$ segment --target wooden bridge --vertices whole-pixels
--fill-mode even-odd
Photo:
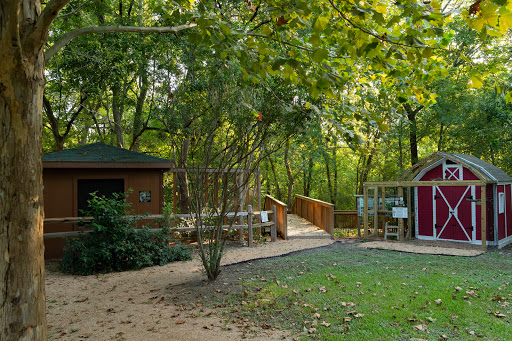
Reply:
[[[284,239],[317,239],[321,238],[334,239],[335,221],[336,216],[354,218],[351,216],[357,217],[356,211],[335,211],[333,204],[296,194],[294,204],[289,215],[287,205],[271,196],[267,195],[264,202],[264,208],[260,211],[253,211],[251,205],[247,205],[247,211],[236,213],[238,219],[236,224],[223,226],[223,230],[239,230],[241,243],[247,240],[247,246],[253,246],[254,228],[259,235],[264,227],[270,229],[271,235],[271,241],[275,241],[278,235]],[[73,225],[60,232],[44,233],[44,239],[58,239],[63,242],[62,238],[76,236],[86,233],[90,233],[91,229],[85,229],[78,224],[92,221],[92,217],[66,217],[62,218],[45,218],[45,224],[71,224]],[[162,215],[150,215],[141,217],[144,222],[154,220],[169,227],[170,223],[165,221],[166,217]],[[186,232],[195,231],[196,227],[191,225],[177,228],[170,227],[172,232]],[[195,215],[185,214],[175,214],[172,218],[195,219]],[[268,221],[263,220],[262,213],[268,216]],[[203,229],[214,228],[205,225]],[[228,216],[233,217],[235,213],[231,212]],[[153,228],[153,232],[162,228]],[[358,227],[352,225],[353,229]]]

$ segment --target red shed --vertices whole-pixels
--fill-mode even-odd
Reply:
[[[45,218],[54,218],[77,217],[83,216],[82,211],[87,208],[87,201],[90,197],[90,193],[97,191],[98,195],[109,196],[113,193],[133,190],[128,199],[135,214],[161,214],[163,201],[163,172],[171,169],[171,161],[146,154],[131,151],[101,143],[96,143],[62,151],[44,154],[43,159],[44,208]],[[63,238],[45,238],[45,258],[58,258],[62,256]],[[48,222],[44,223],[44,233],[52,233],[77,231],[78,227],[75,223],[63,222]]]
[[[414,181],[458,181],[479,180],[485,183],[486,203],[486,232],[487,245],[502,247],[512,242],[512,193],[511,188],[512,178],[501,169],[478,158],[470,155],[451,153],[438,152],[423,160],[408,171],[401,179],[410,179]],[[481,226],[480,191],[477,186],[435,186],[414,186],[415,204],[415,232],[416,238],[426,240],[438,240],[462,242],[477,244],[482,244]]]

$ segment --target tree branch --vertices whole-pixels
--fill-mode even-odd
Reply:
[[[7,57],[13,51],[19,60],[21,60],[22,51],[18,21],[21,3],[21,0],[17,0],[13,1],[9,1],[6,5],[2,2],[0,9],[0,15],[5,22],[1,22],[0,33],[3,39],[0,39],[0,56]],[[15,53],[12,48],[16,46],[17,50]]]
[[[60,50],[66,46],[69,42],[75,38],[83,35],[92,34],[115,33],[123,32],[124,33],[141,33],[145,34],[160,33],[158,34],[167,33],[175,33],[188,29],[196,27],[198,24],[192,23],[187,24],[174,27],[148,27],[126,26],[96,26],[77,29],[64,34],[57,42],[46,51],[45,56],[45,62],[47,62]]]
[[[61,19],[70,16],[74,15],[77,12],[86,4],[90,2],[92,0],[86,0],[75,9],[68,13],[61,15],[57,16],[56,19]]]
[[[337,11],[339,15],[347,24],[347,26],[350,25],[351,27],[361,31],[362,32],[374,37],[380,41],[389,43],[393,45],[398,46],[409,48],[419,49],[427,47],[434,49],[445,50],[444,48],[424,45],[425,46],[418,46],[410,45],[398,42],[395,42],[387,38],[386,35],[380,35],[358,25],[349,18],[334,4],[333,0],[329,0],[329,2],[333,8]]]
[[[47,36],[49,28],[53,21],[57,16],[60,11],[71,0],[50,0],[42,12],[37,21],[32,31],[27,37],[37,44],[45,44],[47,40],[46,36]],[[41,45],[37,46],[37,45],[33,47],[39,48]]]

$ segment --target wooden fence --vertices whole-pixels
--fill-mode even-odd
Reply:
[[[276,228],[277,232],[280,234],[283,239],[287,240],[287,205],[269,195],[265,195],[264,209],[269,210],[275,206]]]
[[[271,242],[277,241],[276,221],[278,217],[276,213],[276,206],[272,205],[270,211],[252,211],[252,206],[248,205],[246,212],[237,212],[236,217],[247,217],[247,224],[223,225],[222,228],[227,231],[236,230],[248,230],[248,246],[253,247],[253,229],[256,228],[259,230],[263,227],[271,227]],[[62,218],[46,218],[44,221],[45,224],[54,223],[68,223],[89,222],[94,219],[91,217],[64,217]],[[47,239],[69,237],[78,236],[92,232],[89,228],[78,231],[73,231],[49,233],[44,233],[43,237]],[[197,226],[190,226],[186,227],[170,227],[170,232],[186,232],[197,231]],[[140,217],[143,220],[159,220],[164,225],[166,217],[163,215],[148,215]],[[175,218],[188,219],[195,220],[197,215],[187,214],[177,214],[170,217]],[[264,212],[273,220],[266,222],[261,222],[261,213]],[[215,226],[202,225],[200,229],[205,230],[218,228]],[[201,214],[200,218],[209,218],[218,215],[212,214]],[[228,212],[225,217],[235,217],[235,212]],[[259,216],[258,223],[253,223],[253,217]],[[153,232],[163,230],[161,228],[148,229]],[[140,231],[140,229],[135,229],[135,231]]]
[[[331,238],[334,238],[334,205],[326,202],[300,195],[295,195],[295,200],[293,206],[292,213],[296,214],[319,227],[331,235]]]

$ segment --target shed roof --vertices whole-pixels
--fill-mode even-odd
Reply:
[[[95,143],[61,151],[43,154],[43,167],[46,168],[162,168],[167,169],[171,168],[171,161],[166,159],[161,158],[108,145],[101,143]]]
[[[512,178],[501,169],[493,165],[474,156],[456,153],[436,152],[416,164],[408,169],[401,178],[401,180],[411,180],[422,170],[435,164],[443,159],[447,159],[460,164],[472,171],[480,180],[488,182],[511,182]]]

